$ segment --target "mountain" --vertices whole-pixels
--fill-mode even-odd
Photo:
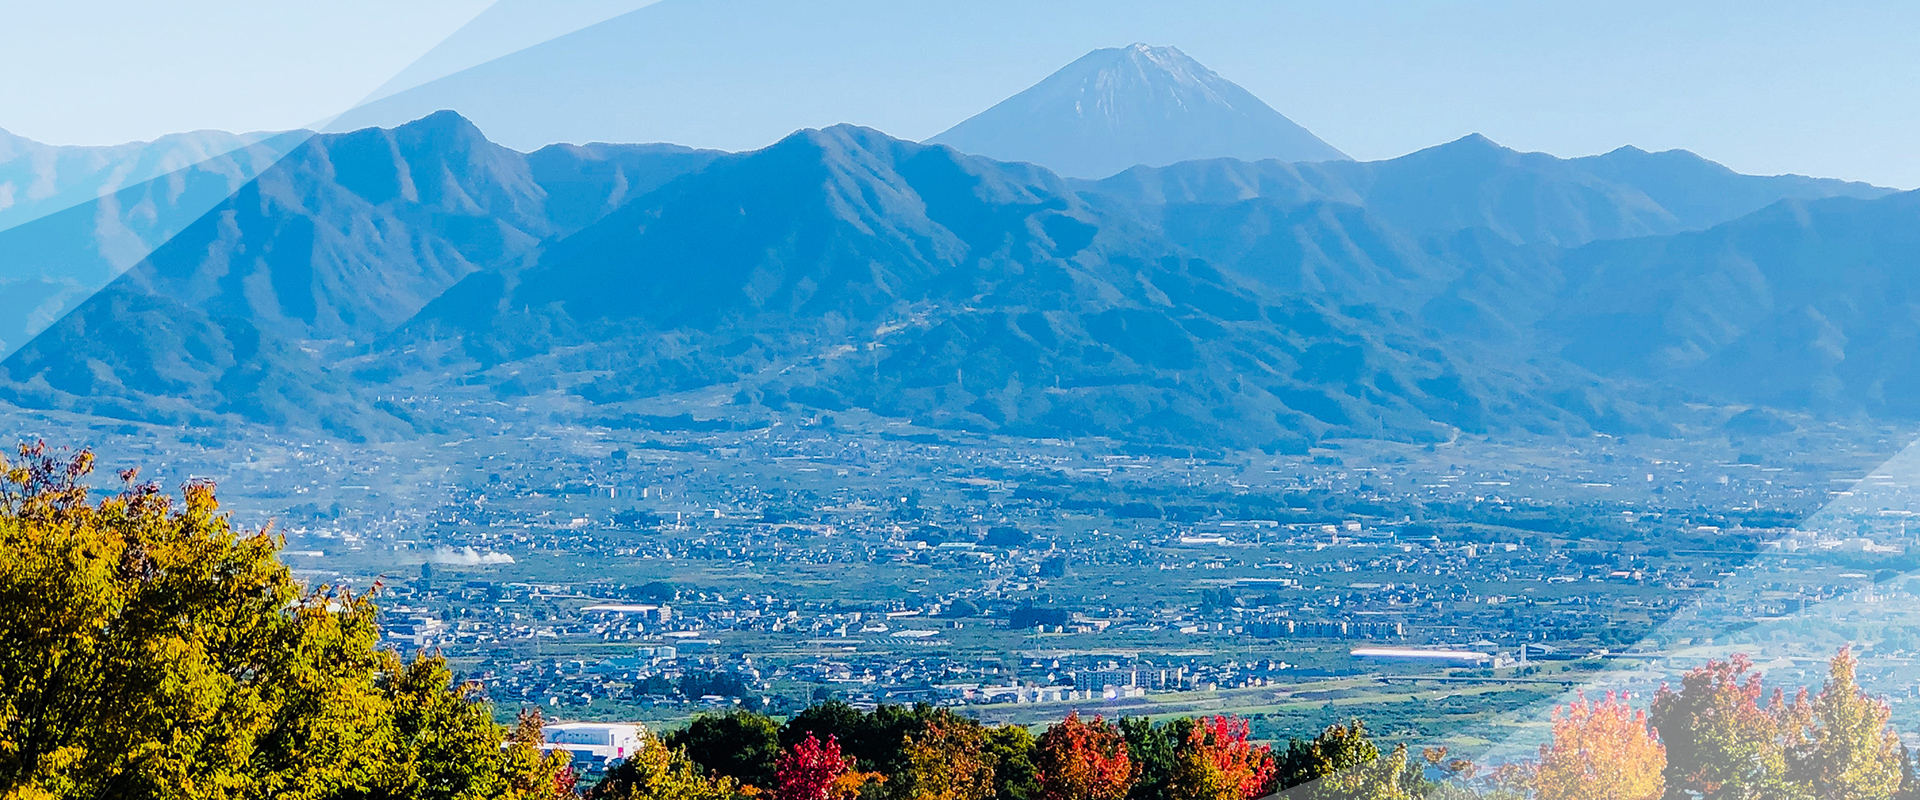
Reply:
[[[221,131],[197,131],[166,136],[150,141],[108,146],[50,146],[0,130],[0,230],[5,230],[50,214],[165,175],[213,162],[205,171],[250,177],[271,162],[271,151],[250,150],[255,146],[281,137],[273,133],[233,134]]]
[[[1817,413],[1920,417],[1908,355],[1920,338],[1911,276],[1920,262],[1920,197],[1813,179],[1744,177],[1689,155],[1618,152],[1568,161],[1466,139],[1388,164],[1191,161],[1088,182],[847,125],[798,132],[765,149],[732,155],[659,145],[554,146],[527,155],[497,145],[450,111],[394,128],[315,136],[0,364],[0,397],[22,405],[183,424],[241,419],[362,437],[407,436],[457,423],[433,398],[476,391],[504,399],[543,394],[586,424],[642,425],[662,395],[696,391],[746,417],[858,408],[927,425],[1028,436],[1109,436],[1162,446],[1299,450],[1330,436],[1432,441],[1465,433],[1670,433],[1719,424],[1734,408],[1757,404]]]
[[[1487,229],[1515,243],[1575,246],[1597,240],[1668,234],[1703,229],[1750,214],[1779,200],[1885,196],[1893,191],[1861,183],[1793,176],[1748,176],[1684,151],[1652,153],[1626,147],[1603,155],[1572,159],[1511,150],[1477,134],[1398,158],[1373,162],[1291,163],[1212,158],[1159,168],[1137,167],[1099,181],[1080,184],[1082,191],[1122,204],[1179,213],[1186,206],[1230,204],[1258,198],[1286,205],[1328,201],[1363,207],[1388,224],[1417,235],[1442,235],[1473,228]]]
[[[1251,161],[1270,159],[1293,162],[1342,161],[1348,157],[1230,81],[1226,80],[1177,49],[1136,44],[1128,47],[1095,50],[1022,92],[928,140],[998,160],[1037,163],[1067,177],[1102,178],[1136,165],[1155,167],[1198,159],[1229,158]]]
[[[0,364],[8,379],[3,391],[25,403],[163,420],[203,420],[225,412],[290,425],[354,432],[397,428],[393,420],[350,397],[357,380],[328,370],[327,365],[392,330],[461,278],[482,268],[505,268],[544,239],[569,232],[620,204],[625,198],[705,165],[714,154],[670,146],[560,146],[529,155],[494,145],[460,116],[445,111],[398,128],[314,136]]]
[[[1485,428],[1498,387],[1480,388],[1443,353],[1392,342],[1362,323],[1298,300],[1276,303],[1126,218],[1098,213],[1052,172],[892,139],[869,129],[839,126],[800,133],[761,151],[725,158],[551,245],[512,282],[487,272],[470,276],[408,326],[415,342],[461,339],[478,369],[493,367],[518,387],[528,374],[604,374],[578,391],[606,405],[711,384],[732,384],[743,403],[865,408],[930,424],[1043,436],[1105,434],[1126,428],[1134,438],[1191,445],[1294,448],[1332,432],[1432,440],[1453,426]]]
[[[1753,215],[1705,231],[1664,238],[1595,243],[1567,254],[1561,263],[1566,285],[1540,323],[1560,357],[1603,375],[1664,382],[1737,401],[1839,414],[1864,413],[1901,418],[1920,418],[1920,371],[1914,356],[1920,345],[1920,191],[1871,200],[1784,201]]]

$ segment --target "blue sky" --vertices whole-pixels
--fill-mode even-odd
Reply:
[[[469,114],[497,139],[522,149],[557,140],[665,140],[734,150],[762,145],[795,128],[850,120],[916,140],[931,135],[1035,81],[1090,49],[1139,41],[1178,46],[1350,154],[1362,159],[1390,157],[1478,131],[1510,146],[1574,157],[1632,144],[1649,149],[1685,148],[1751,173],[1795,172],[1920,187],[1920,60],[1909,53],[1920,34],[1920,3],[1659,2],[1302,2],[1090,0],[923,2],[904,0],[458,0],[319,0],[35,3],[0,0],[0,127],[51,143],[106,143],[195,128],[272,129],[318,124],[372,97],[393,95],[345,119],[386,123],[445,105]]]

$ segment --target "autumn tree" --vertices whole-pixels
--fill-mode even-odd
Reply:
[[[1096,716],[1091,722],[1082,720],[1075,711],[1061,722],[1050,727],[1038,739],[1036,746],[1037,773],[1044,800],[1120,800],[1128,795],[1136,777],[1136,767],[1130,758],[1124,738],[1116,727]]]
[[[1891,709],[1886,703],[1867,696],[1859,687],[1856,677],[1857,661],[1850,649],[1842,648],[1829,664],[1829,679],[1811,705],[1811,725],[1803,741],[1788,748],[1788,775],[1808,796],[1829,800],[1888,800],[1902,789],[1904,750],[1890,724]]]
[[[853,758],[842,753],[837,738],[831,736],[824,742],[813,736],[808,737],[781,754],[777,760],[773,800],[848,800],[859,795],[861,787],[869,782],[880,779],[880,775],[858,771]]]
[[[291,798],[551,798],[571,794],[564,762],[501,748],[506,736],[471,687],[456,683],[442,661],[431,656],[408,664],[378,646],[377,610],[367,593],[303,586],[276,557],[281,541],[263,531],[239,531],[221,513],[211,483],[189,483],[179,503],[126,471],[120,493],[95,500],[85,482],[94,462],[89,452],[65,455],[35,444],[0,462],[0,797]]]
[[[742,795],[742,786],[730,776],[705,774],[694,762],[684,748],[673,746],[646,732],[634,753],[611,769],[589,794],[591,800],[732,800]]]
[[[993,800],[996,794],[996,764],[981,726],[976,722],[952,715],[941,715],[928,720],[923,730],[909,738],[905,748],[907,767],[901,775],[894,796],[903,800]]]
[[[1666,751],[1667,765],[1663,776],[1668,800],[1699,797],[1709,800],[1760,800],[1793,796],[1787,777],[1786,753],[1789,746],[1799,742],[1811,711],[1804,692],[1790,703],[1778,689],[1768,694],[1749,657],[1737,655],[1726,661],[1712,661],[1683,675],[1680,688],[1662,687],[1653,700],[1649,719]]]
[[[570,766],[571,755],[563,749],[549,750],[543,747],[545,720],[539,708],[528,708],[520,713],[504,744],[509,766],[506,796],[522,800],[563,800],[577,796],[576,777]]]
[[[1626,696],[1609,693],[1603,701],[1592,701],[1582,698],[1554,712],[1552,742],[1542,746],[1533,782],[1537,800],[1659,800],[1664,792],[1665,749],[1651,732],[1645,713],[1631,708]]]
[[[1177,765],[1170,786],[1172,796],[1192,800],[1252,800],[1269,792],[1277,769],[1269,754],[1269,747],[1250,742],[1250,728],[1246,718],[1215,716],[1200,719],[1188,727],[1187,737],[1178,752]]]

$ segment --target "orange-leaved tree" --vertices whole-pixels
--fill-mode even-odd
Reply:
[[[1120,800],[1128,795],[1136,777],[1136,770],[1121,732],[1113,725],[1097,716],[1090,722],[1081,719],[1076,711],[1064,720],[1050,727],[1038,739],[1036,746],[1036,766],[1043,800]]]
[[[1277,768],[1267,746],[1250,741],[1250,728],[1247,719],[1231,716],[1214,716],[1196,720],[1178,751],[1170,787],[1173,796],[1195,800],[1251,800],[1271,792]]]
[[[1533,781],[1537,800],[1657,800],[1664,794],[1665,749],[1651,731],[1645,713],[1630,707],[1627,696],[1609,693],[1601,702],[1582,698],[1554,712],[1552,742],[1542,746]]]

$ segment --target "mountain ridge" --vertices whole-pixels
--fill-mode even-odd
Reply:
[[[1716,404],[1774,401],[1794,410],[1920,414],[1900,403],[1871,402],[1909,380],[1902,372],[1818,394],[1745,352],[1814,352],[1827,339],[1754,336],[1808,307],[1857,341],[1906,306],[1884,273],[1915,257],[1900,225],[1920,213],[1905,196],[1779,198],[1770,206],[1708,228],[1562,245],[1582,232],[1630,230],[1618,220],[1704,221],[1763,195],[1834,191],[1830,184],[1756,181],[1684,161],[1648,193],[1632,168],[1615,178],[1545,155],[1516,158],[1487,141],[1467,141],[1400,165],[1189,162],[1091,183],[846,125],[800,131],[763,150],[728,155],[663,146],[558,146],[526,155],[495,145],[458,115],[441,114],[408,126],[318,137],[1,364],[0,393],[18,404],[184,423],[240,418],[361,437],[409,436],[448,421],[389,399],[462,388],[509,398],[541,393],[586,402],[595,419],[623,419],[665,393],[725,391],[734,414],[861,408],[927,425],[1029,436],[1114,435],[1158,444],[1299,451],[1328,436],[1440,441],[1460,432],[1669,433],[1684,425],[1715,425]],[[1667,324],[1611,318],[1606,303],[1579,304],[1582,294],[1631,305],[1656,272],[1693,282]],[[1757,302],[1837,264],[1866,271],[1781,306]],[[1651,198],[1714,195],[1703,174],[1748,194],[1675,214]],[[1688,369],[1628,369],[1664,346],[1701,352]],[[1440,205],[1411,218],[1390,201],[1425,184]],[[1540,225],[1536,196],[1610,223],[1575,217]],[[1845,298],[1869,286],[1888,300],[1852,318]],[[1715,383],[1729,374],[1774,391],[1746,394]],[[1669,253],[1690,253],[1697,276],[1662,260]],[[1738,323],[1737,335],[1701,337],[1723,318]],[[1846,382],[1849,367],[1830,367],[1806,378]],[[1804,245],[1765,256],[1767,236]],[[1708,287],[1747,285],[1743,298],[1709,292]],[[1867,243],[1847,249],[1839,229]],[[1465,169],[1445,159],[1465,149]]]

